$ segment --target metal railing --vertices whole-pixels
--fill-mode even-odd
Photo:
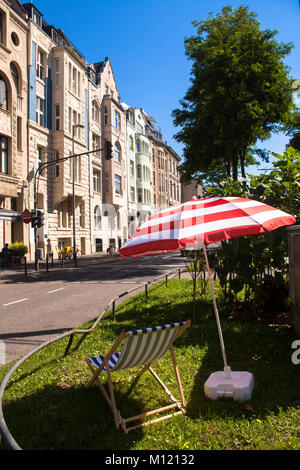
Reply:
[[[145,282],[115,297],[109,302],[101,313],[96,319],[93,324],[89,329],[73,329],[62,334],[48,341],[43,343],[39,346],[31,351],[14,364],[12,368],[7,372],[2,381],[0,387],[0,437],[3,436],[6,443],[11,450],[22,450],[22,449],[13,437],[8,428],[4,418],[3,409],[3,395],[9,380],[15,371],[30,357],[42,349],[62,339],[69,337],[69,341],[64,354],[64,357],[69,354],[75,335],[80,334],[85,335],[91,333],[96,328],[103,317],[111,308],[112,310],[113,320],[116,321],[116,302],[123,297],[139,289],[144,288],[145,290],[145,296],[148,297],[148,285],[157,283],[160,279],[164,278],[167,286],[169,277],[177,273],[180,280],[181,274],[181,268],[176,268],[162,275],[161,275],[150,281]],[[84,336],[82,336],[83,341]]]

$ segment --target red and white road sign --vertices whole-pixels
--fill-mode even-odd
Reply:
[[[29,211],[25,209],[22,214],[22,221],[25,223],[30,223],[32,218],[30,211]]]

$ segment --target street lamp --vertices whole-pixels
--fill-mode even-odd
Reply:
[[[73,158],[72,161],[72,188],[73,208],[72,214],[73,218],[73,257],[75,266],[77,265],[76,246],[76,233],[75,212],[75,158]],[[73,124],[72,129],[72,153],[74,156],[74,143],[75,129],[78,128],[84,128],[84,125],[80,124]]]

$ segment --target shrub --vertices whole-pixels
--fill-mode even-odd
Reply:
[[[16,256],[24,256],[27,252],[28,254],[28,247],[22,242],[15,242],[9,245],[9,250]]]

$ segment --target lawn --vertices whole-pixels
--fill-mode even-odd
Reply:
[[[211,298],[205,295],[197,299],[197,319],[175,343],[175,352],[178,363],[187,404],[186,414],[127,433],[116,429],[108,406],[96,384],[87,389],[90,373],[84,358],[107,352],[121,331],[150,326],[191,318],[192,304],[192,283],[188,278],[159,284],[148,290],[148,298],[142,293],[120,304],[116,312],[116,321],[112,320],[111,311],[106,314],[96,329],[79,342],[81,335],[75,338],[69,356],[63,357],[68,338],[54,343],[32,356],[13,374],[4,393],[3,406],[5,421],[14,438],[22,449],[29,450],[91,449],[108,450],[300,450],[300,367],[291,363],[291,345],[296,336],[290,325],[283,322],[243,321],[230,315],[220,302],[219,307],[228,362],[233,371],[242,370],[254,373],[255,386],[251,400],[247,402],[236,402],[229,398],[224,398],[214,401],[204,396],[204,384],[211,372],[223,369],[223,364]],[[134,375],[134,371],[115,372],[113,378],[116,382],[116,399],[120,406],[122,415],[143,412],[145,405],[156,408],[164,404],[164,397],[149,373],[144,374],[138,384],[129,395],[125,393]],[[173,376],[169,372],[172,366],[171,357],[169,352],[153,367],[177,397]],[[0,371],[0,381],[9,368],[4,366]],[[1,450],[8,449],[2,441]],[[94,322],[82,326],[87,328]]]

